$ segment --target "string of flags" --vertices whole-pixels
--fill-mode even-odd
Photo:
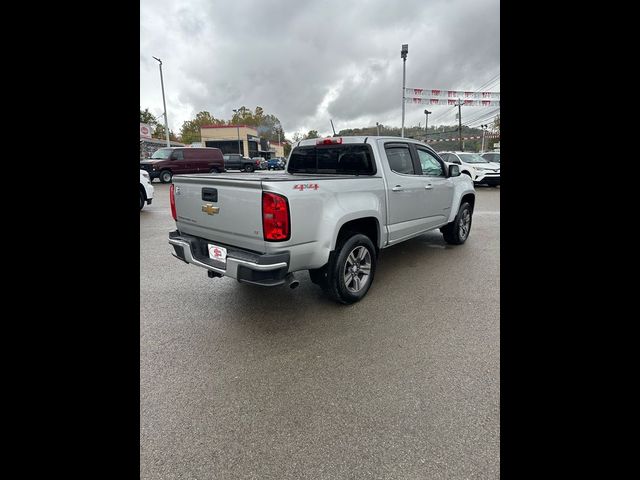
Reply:
[[[457,141],[461,140],[457,137],[454,138],[442,139],[431,139],[427,140],[427,143],[432,143],[450,141]],[[485,136],[485,140],[489,139],[493,139],[500,138],[500,134],[486,134]],[[461,139],[465,141],[470,140],[477,140],[482,139],[482,136],[473,136],[469,137],[464,137]]]
[[[459,98],[463,106],[496,107],[500,107],[500,92],[472,92],[448,90],[413,88],[405,88],[405,95],[404,102],[412,104],[443,105],[456,106]]]

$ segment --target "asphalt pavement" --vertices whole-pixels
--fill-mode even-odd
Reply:
[[[432,232],[382,251],[374,282],[365,299],[349,307],[333,303],[301,272],[299,289],[267,288],[240,284],[231,278],[209,279],[205,270],[176,260],[166,239],[175,226],[169,207],[168,186],[154,182],[155,199],[140,212],[140,479],[499,479],[500,441],[500,369],[499,308],[500,188],[479,187],[470,237],[463,246],[447,246],[439,232]]]

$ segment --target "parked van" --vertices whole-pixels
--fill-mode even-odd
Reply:
[[[170,183],[173,175],[178,174],[211,173],[225,172],[224,163],[224,159],[221,150],[217,148],[168,147],[157,150],[149,159],[140,162],[140,168],[148,172],[151,179],[159,178],[162,183]]]

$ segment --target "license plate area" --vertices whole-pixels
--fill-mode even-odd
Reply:
[[[208,252],[209,258],[224,263],[226,267],[227,249],[223,247],[212,244],[208,244],[207,249],[208,247]]]

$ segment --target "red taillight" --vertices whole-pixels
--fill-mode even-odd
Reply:
[[[264,240],[269,241],[287,241],[290,237],[290,219],[287,199],[284,196],[268,192],[263,192],[262,201],[263,229]]]
[[[338,144],[342,144],[342,137],[329,137],[327,138],[321,138],[317,139],[316,144],[317,145],[323,145]]]
[[[176,209],[175,202],[174,189],[174,185],[173,182],[170,186],[170,199],[171,213],[174,220],[175,221],[177,221]]]

